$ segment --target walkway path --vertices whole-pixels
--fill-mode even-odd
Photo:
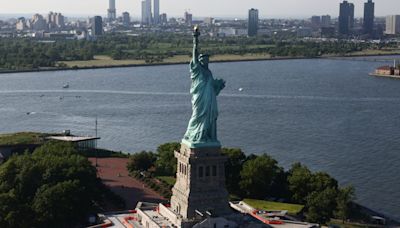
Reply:
[[[103,183],[107,185],[113,192],[120,196],[125,200],[127,209],[134,209],[139,201],[149,202],[153,202],[155,203],[163,201],[163,197],[151,189],[147,188],[139,181],[129,176],[126,167],[128,160],[127,158],[98,158],[98,176],[102,179]],[[93,165],[95,164],[95,158],[89,158]]]

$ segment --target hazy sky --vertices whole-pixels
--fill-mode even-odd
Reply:
[[[212,16],[227,16],[246,17],[248,8],[257,8],[260,12],[260,17],[264,18],[279,17],[307,17],[313,15],[329,14],[332,16],[337,16],[339,11],[339,4],[342,0],[160,0],[160,11],[166,13],[170,16],[181,16],[186,9],[190,10],[195,17]],[[108,7],[108,0],[0,0],[0,14],[25,13],[46,13],[50,11],[54,11],[61,12],[66,15],[105,15]],[[381,16],[392,14],[400,14],[400,0],[375,0],[376,15]],[[140,17],[141,0],[116,0],[117,10],[118,16],[124,11],[128,11],[135,17]],[[362,16],[363,8],[363,3],[368,0],[348,0],[355,4],[356,16]]]

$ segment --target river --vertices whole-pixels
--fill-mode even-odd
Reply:
[[[209,65],[215,77],[225,78],[227,85],[218,99],[220,112],[218,123],[219,138],[224,147],[240,147],[248,154],[269,153],[284,167],[288,169],[293,162],[300,161],[315,171],[326,171],[339,180],[342,185],[351,184],[356,187],[357,202],[396,218],[400,219],[400,108],[400,80],[372,77],[367,74],[384,63],[346,60],[312,59],[225,63],[217,63]],[[187,65],[172,65],[168,66],[157,66],[70,71],[0,74],[0,133],[23,131],[58,132],[68,129],[74,134],[95,135],[95,118],[98,118],[99,147],[132,153],[143,150],[155,150],[158,145],[170,141],[181,141],[191,114],[189,69]],[[70,85],[69,89],[62,88],[65,83]]]

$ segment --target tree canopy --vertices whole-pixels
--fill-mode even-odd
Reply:
[[[101,202],[101,183],[96,176],[96,170],[86,158],[82,156],[69,144],[57,143],[48,143],[37,149],[32,154],[26,153],[22,155],[11,157],[6,163],[0,166],[0,227],[70,227],[75,226],[86,219],[89,214],[95,209],[95,202]]]

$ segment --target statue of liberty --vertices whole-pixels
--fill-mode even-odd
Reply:
[[[216,124],[218,113],[217,101],[216,97],[225,86],[225,81],[221,79],[214,79],[212,74],[208,67],[209,61],[209,55],[203,54],[199,54],[198,46],[200,33],[198,27],[196,26],[193,34],[194,38],[193,41],[194,45],[193,50],[193,57],[190,63],[191,80],[192,80],[190,92],[192,96],[192,115],[186,132],[183,141],[192,148],[208,146],[221,146],[217,138],[217,128]]]

